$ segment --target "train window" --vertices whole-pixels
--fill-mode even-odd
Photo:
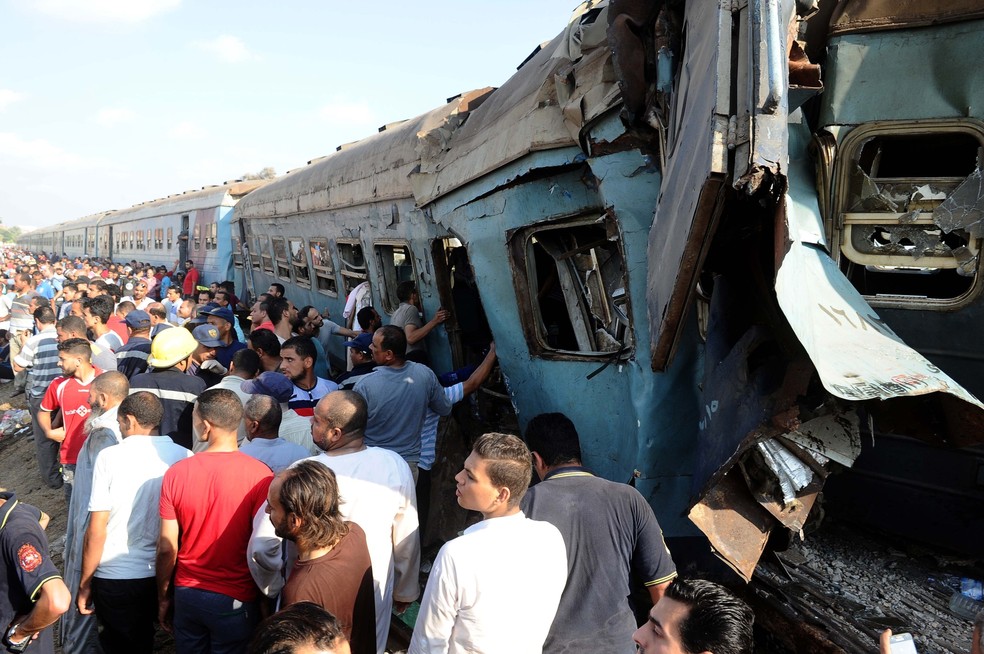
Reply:
[[[129,230],[129,249],[135,249],[135,232],[131,230],[130,232]]]
[[[153,229],[147,229],[146,237],[147,237],[146,245],[146,249],[152,249],[153,237]]]
[[[232,245],[233,263],[235,268],[242,269],[243,265],[243,260],[241,246],[241,240],[237,237],[232,237]]]
[[[262,267],[265,272],[273,274],[274,270],[273,265],[273,259],[270,248],[268,246],[269,241],[268,241],[267,237],[257,237],[258,251],[262,253],[261,260],[262,258]]]
[[[258,236],[252,236],[253,248],[251,254],[251,264],[253,268],[258,270],[260,269],[262,249],[261,248],[261,238]]]
[[[167,248],[168,250],[172,249],[173,239],[173,227],[167,227]]]
[[[603,216],[520,230],[511,237],[510,246],[517,273],[516,282],[520,296],[529,299],[520,307],[527,315],[522,322],[534,353],[553,358],[590,356],[605,357],[626,355],[633,345],[626,272],[618,227],[613,219]]]
[[[217,223],[213,222],[206,225],[208,236],[206,240],[206,249],[217,249]]]
[[[391,314],[396,310],[400,303],[396,293],[397,286],[404,281],[414,281],[416,278],[411,251],[406,243],[398,242],[377,242],[374,246],[377,264],[382,284],[380,285],[384,311]]]
[[[844,140],[837,155],[833,245],[842,272],[873,306],[952,309],[970,300],[978,290],[980,254],[979,222],[965,220],[971,205],[980,202],[981,169],[977,154],[984,145],[984,127],[935,121],[918,124],[881,123],[857,128]]]
[[[337,296],[337,284],[335,276],[334,267],[327,240],[321,239],[311,239],[309,242],[310,253],[315,275],[318,291],[333,296]]]
[[[296,283],[301,286],[310,288],[311,285],[309,269],[304,241],[299,238],[289,238],[288,244],[290,255],[291,266],[293,270]]]
[[[336,245],[341,265],[341,271],[345,294],[349,293],[358,285],[367,280],[367,270],[362,245],[354,241],[338,241]]]
[[[283,238],[272,238],[271,241],[276,263],[276,273],[277,277],[286,281],[290,281],[290,270],[285,242]]]
[[[138,230],[136,234],[137,236],[136,249],[140,250],[144,249],[144,234],[143,230]]]
[[[193,229],[193,246],[196,251],[201,249],[201,225],[198,223],[196,223]]]

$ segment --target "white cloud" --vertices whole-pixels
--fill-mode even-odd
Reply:
[[[169,136],[174,138],[187,140],[200,139],[205,137],[209,134],[204,128],[190,121],[182,121],[173,127],[169,132]]]
[[[129,109],[122,107],[104,107],[97,112],[94,118],[95,122],[105,127],[111,127],[121,123],[132,121],[135,117],[134,112]]]
[[[357,126],[374,125],[378,122],[367,102],[363,101],[351,101],[340,99],[334,99],[319,109],[319,115],[324,120],[344,126]]]
[[[78,169],[91,163],[83,157],[68,151],[43,139],[25,139],[13,133],[5,132],[0,134],[0,155],[7,157],[23,165],[44,169]]]
[[[229,35],[221,35],[208,41],[199,41],[195,43],[195,46],[214,55],[221,61],[229,63],[239,63],[258,59],[259,57],[250,51],[242,40],[237,37]]]
[[[30,0],[28,4],[40,12],[65,20],[93,23],[134,23],[146,20],[158,14],[174,9],[180,5],[181,0]]]
[[[26,96],[22,93],[8,89],[0,89],[0,110],[4,109],[9,105],[24,99]]]

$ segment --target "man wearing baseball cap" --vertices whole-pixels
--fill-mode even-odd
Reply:
[[[219,338],[222,342],[222,346],[216,346],[215,358],[223,367],[228,368],[236,352],[246,347],[245,343],[239,341],[236,337],[234,328],[235,316],[232,310],[227,307],[217,306],[202,312],[207,318],[207,323],[218,330]]]
[[[336,382],[341,390],[351,390],[361,376],[372,372],[376,366],[371,349],[373,334],[369,333],[364,333],[345,343],[352,365],[352,369],[338,376]]]
[[[207,388],[221,381],[223,375],[228,372],[228,368],[216,360],[216,351],[223,346],[218,329],[209,323],[196,326],[192,333],[198,344],[191,357],[192,361],[189,373],[204,379]]]
[[[146,372],[147,368],[147,361],[151,351],[151,341],[149,336],[151,327],[151,322],[149,314],[142,310],[134,310],[127,314],[124,321],[128,331],[128,341],[116,352],[117,358],[117,370],[130,379],[138,374]]]
[[[174,442],[187,448],[192,449],[192,411],[196,399],[207,387],[201,378],[187,374],[192,355],[198,347],[198,343],[189,331],[184,329],[169,329],[161,332],[152,340],[150,354],[147,362],[151,371],[136,375],[130,381],[130,393],[147,390],[160,398],[164,407],[164,413],[160,427],[160,434],[169,436]]]

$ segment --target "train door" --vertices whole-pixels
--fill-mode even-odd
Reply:
[[[114,236],[114,227],[109,225],[108,230],[108,238],[106,244],[106,258],[112,261],[115,254],[114,247],[115,243]]]

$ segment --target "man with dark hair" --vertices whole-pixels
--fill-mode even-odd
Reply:
[[[84,312],[87,327],[92,330],[97,345],[115,353],[122,347],[123,341],[117,334],[110,329],[107,323],[114,310],[114,305],[112,299],[104,294],[100,296],[88,298],[83,302]]]
[[[115,371],[106,371],[95,378],[89,388],[89,403],[91,412],[86,422],[86,438],[77,458],[71,502],[69,506],[65,546],[63,554],[65,581],[73,595],[77,591],[83,568],[83,539],[89,523],[89,503],[92,491],[93,473],[97,458],[102,451],[118,444],[122,440],[117,419],[117,408],[128,392],[127,378]],[[97,629],[96,618],[70,611],[62,616],[60,624],[60,639],[63,644],[77,644],[80,649],[95,648]]]
[[[363,375],[353,389],[366,399],[369,409],[366,443],[395,451],[407,461],[416,480],[421,448],[421,433],[428,408],[440,416],[449,415],[452,406],[433,371],[423,365],[405,360],[406,338],[402,329],[387,324],[373,334],[372,350],[377,367],[373,374]]]
[[[31,414],[37,460],[42,481],[49,488],[60,488],[63,484],[58,456],[59,444],[45,437],[38,421],[38,415],[44,395],[50,383],[59,377],[57,337],[53,310],[45,304],[34,311],[34,317],[37,333],[25,340],[19,353],[10,357],[12,368],[16,374],[26,370],[26,381],[25,392]],[[11,338],[23,338],[22,332]]]
[[[268,314],[270,297],[268,294],[262,294],[251,308],[249,316],[251,324],[250,331],[267,330],[274,332],[274,325]]]
[[[257,354],[251,350],[244,348],[235,353],[230,363],[229,372],[217,383],[211,386],[212,389],[224,389],[229,390],[236,394],[244,406],[251,396],[241,389],[243,381],[254,379],[259,371],[260,360]],[[237,435],[238,444],[242,446],[247,436],[245,419],[240,425]]]
[[[377,329],[382,326],[382,319],[378,312],[371,306],[361,308],[356,315],[358,325],[362,333],[371,335]]]
[[[406,360],[428,364],[427,350],[424,339],[432,330],[447,319],[449,312],[440,308],[429,322],[424,323],[421,317],[420,298],[416,285],[413,281],[403,281],[397,287],[397,296],[400,304],[391,316],[390,325],[401,328],[405,333],[407,343],[406,354]]]
[[[35,290],[31,275],[26,273],[19,273],[14,276],[14,296],[11,301],[9,316],[10,348],[10,357],[14,358],[18,355],[24,340],[18,337],[26,331],[25,339],[33,333],[34,323],[33,311],[37,308],[35,304],[41,297]],[[26,384],[26,372],[15,373],[14,389],[15,393],[24,391]]]
[[[164,475],[160,504],[161,528],[157,551],[158,617],[163,626],[173,622],[176,650],[183,652],[240,651],[245,648],[259,619],[258,592],[248,568],[246,551],[254,516],[265,501],[272,474],[266,465],[238,451],[236,434],[244,412],[239,398],[231,391],[219,389],[202,392],[192,414],[195,437],[209,444],[206,450],[173,465]]]
[[[280,297],[274,297],[267,301],[267,313],[269,320],[273,325],[273,330],[280,340],[281,344],[291,337],[292,304],[286,298]]]
[[[345,519],[358,524],[365,532],[371,560],[375,595],[377,652],[381,654],[385,647],[394,603],[401,612],[419,596],[419,568],[420,546],[413,478],[407,464],[395,452],[375,447],[367,447],[364,440],[367,411],[365,400],[353,391],[336,391],[323,398],[317,406],[311,429],[315,444],[324,452],[311,459],[331,469],[336,477],[343,503],[340,510]]]
[[[237,340],[234,328],[236,319],[231,309],[224,307],[218,307],[200,312],[207,317],[207,323],[217,329],[219,334],[219,339],[224,344],[216,348],[215,358],[222,366],[228,368],[234,354],[240,350],[246,348],[246,344]]]
[[[160,398],[164,407],[164,414],[160,427],[161,434],[168,436],[176,443],[189,449],[193,447],[192,428],[193,404],[206,387],[204,380],[187,373],[192,354],[199,344],[186,329],[170,329],[164,331],[152,340],[148,365],[151,371],[136,375],[130,381],[131,393],[142,390],[148,391]]]
[[[182,287],[182,291],[185,298],[190,298],[194,296],[196,292],[200,276],[199,271],[195,268],[193,260],[187,259],[184,263],[185,272]],[[178,268],[176,264],[175,270]]]
[[[128,340],[116,353],[117,357],[117,370],[130,379],[136,375],[146,372],[151,348],[151,341],[150,337],[151,323],[150,315],[146,312],[141,310],[135,310],[128,313],[124,321],[128,331]]]
[[[51,382],[41,403],[38,418],[39,424],[46,437],[61,444],[59,449],[66,500],[70,503],[76,463],[85,438],[85,422],[90,412],[89,387],[96,376],[102,372],[91,365],[91,349],[88,341],[81,339],[70,339],[58,344],[59,367],[64,375]],[[56,410],[61,410],[63,427],[53,428],[51,414]]]
[[[316,651],[322,654],[350,654],[351,650],[343,632],[341,623],[331,614],[313,602],[301,602],[292,605],[267,618],[259,626],[246,654],[303,654]]]
[[[160,400],[150,392],[142,391],[125,397],[117,406],[116,415],[123,443],[102,451],[97,457],[93,474],[92,491],[88,504],[89,518],[82,558],[82,568],[76,603],[82,616],[95,612],[102,627],[99,637],[103,650],[108,654],[152,651],[157,607],[156,584],[154,575],[155,553],[160,523],[158,516],[161,484],[164,472],[173,464],[191,455],[189,451],[159,433],[159,426],[164,410]]]
[[[269,489],[267,512],[278,536],[294,542],[298,557],[282,590],[281,604],[285,606],[304,601],[313,601],[339,618],[354,654],[373,654],[377,651],[373,578],[365,532],[357,523],[345,521],[340,510],[341,501],[337,480],[332,470],[314,461],[303,461],[277,475]]]
[[[464,509],[482,512],[483,521],[466,529],[463,535],[444,544],[433,564],[408,652],[418,654],[440,651],[522,652],[537,653],[541,651],[567,580],[567,557],[562,535],[552,524],[528,519],[519,508],[531,477],[531,453],[521,440],[512,435],[488,433],[477,440],[461,471],[456,475],[458,503]]]
[[[314,372],[314,368],[317,352],[310,338],[304,337],[293,337],[283,343],[280,350],[281,360],[280,371],[294,383],[294,392],[288,406],[302,416],[313,416],[315,407],[320,399],[339,387],[334,382],[317,377]]]
[[[87,330],[84,318],[74,315],[70,315],[56,322],[56,333],[59,342],[76,338],[87,340]],[[90,342],[91,360],[96,368],[103,370],[117,370],[117,359],[114,352]],[[80,304],[76,301],[75,305]]]
[[[178,316],[178,310],[182,302],[182,292],[180,287],[173,285],[169,285],[165,294],[165,296],[162,302],[167,314],[167,319],[169,323],[176,326],[180,324]]]
[[[548,654],[570,651],[615,652],[632,651],[629,636],[635,623],[633,610],[628,601],[633,573],[644,582],[653,603],[658,602],[665,589],[676,575],[676,569],[664,542],[662,532],[651,507],[635,488],[596,477],[583,465],[579,438],[574,424],[562,413],[545,413],[534,417],[527,426],[525,438],[533,457],[533,466],[542,482],[531,488],[523,499],[522,508],[528,518],[550,522],[564,535],[568,556],[568,584],[543,649]],[[578,590],[589,586],[593,589],[588,595]]]
[[[351,340],[345,342],[351,365],[351,369],[335,378],[340,390],[352,390],[360,377],[373,371],[376,366],[372,352],[372,334],[364,333]]]
[[[59,296],[61,303],[57,314],[58,319],[66,317],[70,311],[72,302],[84,295],[79,289],[79,284],[76,282],[68,282],[63,285],[62,291]]]
[[[135,304],[129,300],[117,301],[114,311],[107,320],[107,327],[118,336],[124,345],[126,344],[129,336],[125,320],[126,316],[137,308]]]
[[[259,355],[261,363],[261,370],[265,372],[276,371],[280,371],[281,357],[281,347],[279,339],[272,330],[266,329],[258,329],[250,332],[247,342],[247,346]]]
[[[268,395],[256,394],[245,403],[243,421],[246,433],[246,441],[240,447],[240,451],[266,464],[274,473],[278,473],[297,461],[307,458],[310,454],[307,448],[279,437],[282,415],[281,406],[276,399]]]
[[[749,606],[720,585],[705,580],[686,580],[677,578],[670,583],[663,596],[650,612],[649,620],[635,631],[633,638],[640,652],[678,652],[682,654],[746,654],[752,651],[754,614]]]
[[[270,286],[267,292],[267,294],[274,298],[280,298],[284,297],[285,293],[285,288],[282,284],[274,282]]]

